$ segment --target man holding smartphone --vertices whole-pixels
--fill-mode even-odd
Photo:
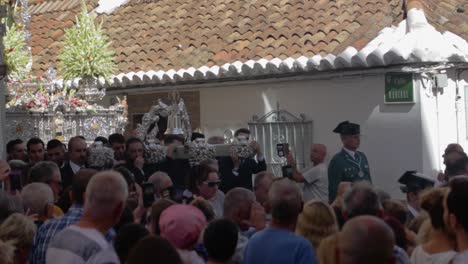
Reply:
[[[328,202],[328,176],[327,165],[324,163],[327,152],[326,146],[322,144],[313,144],[311,148],[311,154],[310,158],[312,163],[312,167],[308,167],[302,171],[299,171],[296,166],[296,162],[291,152],[287,155],[288,164],[292,167],[293,171],[292,175],[290,179],[303,184],[303,196],[304,202],[314,199],[319,199],[323,201]]]
[[[9,166],[8,162],[4,161],[5,160],[0,160],[0,189],[2,189],[3,182],[6,181],[10,174],[11,170],[10,166]]]

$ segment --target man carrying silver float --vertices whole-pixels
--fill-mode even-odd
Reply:
[[[219,169],[221,177],[221,182],[220,189],[225,193],[236,187],[241,187],[252,190],[252,175],[266,170],[266,163],[263,155],[261,151],[260,146],[256,141],[250,140],[250,132],[247,128],[242,128],[237,130],[234,134],[236,143],[232,146],[231,157],[219,157]],[[250,148],[245,148],[246,144]],[[257,159],[255,160],[255,155]]]

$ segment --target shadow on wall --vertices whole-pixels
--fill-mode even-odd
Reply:
[[[416,104],[413,103],[409,104],[389,104],[381,103],[379,106],[379,112],[382,113],[399,113],[406,114],[410,112],[415,106],[416,108]]]

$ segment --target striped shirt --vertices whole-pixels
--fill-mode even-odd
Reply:
[[[67,213],[62,217],[51,219],[49,220],[40,227],[35,235],[30,255],[29,264],[45,264],[46,251],[49,244],[52,239],[61,231],[67,227],[79,221],[83,214],[83,206],[80,204],[74,203],[69,209]],[[110,242],[115,235],[115,231],[110,230],[106,236],[106,240]]]
[[[75,225],[71,225],[56,235],[51,242],[46,254],[46,263],[49,264],[59,263],[74,264],[95,263],[108,264],[119,263],[119,260],[111,244],[106,241],[104,236],[98,231],[96,229],[79,227]]]
[[[30,259],[29,264],[44,264],[45,262],[46,251],[49,244],[56,234],[72,224],[80,220],[83,214],[83,207],[77,204],[73,204],[68,211],[63,217],[51,219],[45,223],[40,227],[35,235],[31,251]]]

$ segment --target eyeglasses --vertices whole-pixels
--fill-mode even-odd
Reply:
[[[219,185],[220,183],[220,181],[209,181],[205,183],[209,186],[207,187],[214,187]]]
[[[175,188],[172,186],[169,187],[162,190],[161,190],[160,194],[161,193],[162,198],[170,198],[175,192]]]

